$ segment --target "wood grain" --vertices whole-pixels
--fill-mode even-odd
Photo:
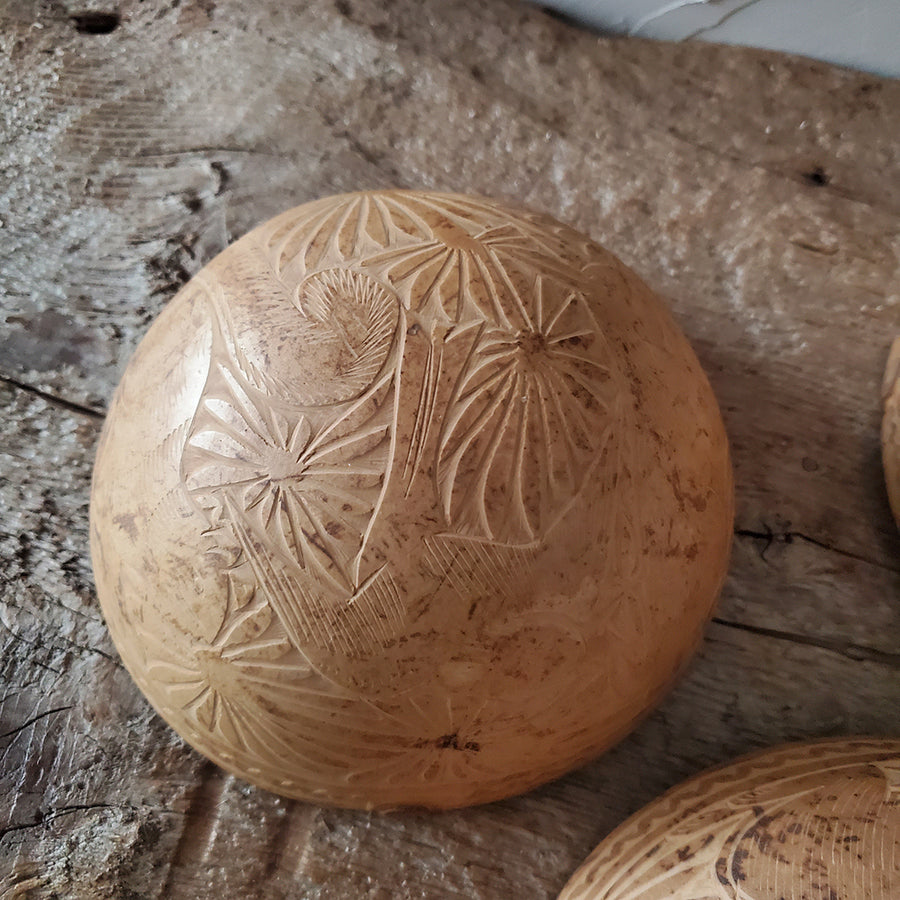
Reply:
[[[507,0],[273,3],[133,1],[119,5],[119,25],[105,34],[82,30],[67,4],[0,4],[0,379],[0,895],[27,897],[553,897],[591,848],[623,818],[681,779],[741,752],[785,740],[851,733],[898,734],[900,542],[887,505],[879,460],[879,387],[890,342],[897,329],[900,179],[900,84],[799,59],[744,49],[600,39]],[[96,606],[87,554],[87,490],[99,423],[122,367],[151,320],[184,281],[233,238],[286,207],[330,192],[386,186],[475,191],[533,205],[591,233],[666,295],[711,376],[731,436],[738,489],[738,527],[731,576],[702,652],[666,703],[610,754],[575,774],[524,797],[459,813],[368,815],[290,803],[210,772],[149,710],[119,664]]]

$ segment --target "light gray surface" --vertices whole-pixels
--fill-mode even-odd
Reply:
[[[0,5],[0,154],[0,667],[0,895],[74,898],[213,897],[553,897],[592,846],[622,818],[686,775],[747,750],[791,739],[837,734],[900,733],[900,541],[888,511],[878,459],[879,382],[888,346],[900,320],[900,84],[800,60],[740,49],[593,38],[524,5],[502,2],[292,3],[188,2],[174,5],[123,3],[121,24],[108,35],[80,33],[61,5]],[[119,664],[95,602],[88,558],[87,507],[90,468],[103,411],[123,365],[155,313],[225,242],[286,207],[330,192],[385,185],[475,191],[533,205],[593,234],[667,296],[711,376],[732,438],[737,483],[738,529],[731,574],[704,648],[667,701],[620,746],[597,762],[532,794],[478,809],[445,814],[339,812],[281,800],[224,775],[193,753],[154,716]]]
[[[900,75],[900,5],[894,0],[797,0],[546,0],[540,4],[555,8],[590,26],[611,33],[668,40],[699,39],[796,53],[842,65],[895,77]]]

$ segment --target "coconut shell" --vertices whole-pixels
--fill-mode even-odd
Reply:
[[[559,895],[559,900],[714,900],[892,900],[900,895],[900,740],[846,739],[788,746],[747,756],[728,766],[709,771],[673,789],[629,819],[599,845]]]
[[[588,760],[624,735],[655,703],[696,646],[724,577],[732,534],[733,488],[725,431],[712,391],[690,347],[660,300],[625,265],[586,237],[547,217],[466,196],[388,191],[330,197],[283,213],[237,241],[209,264],[171,301],[139,346],[114,397],[97,456],[92,498],[92,552],[101,605],[123,661],[154,707],[194,747],[231,772],[281,794],[345,806],[459,806],[519,793]]]

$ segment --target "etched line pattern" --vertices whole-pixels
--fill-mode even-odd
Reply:
[[[196,783],[189,793],[186,806],[181,812],[180,832],[172,853],[162,895],[171,898],[185,895],[184,887],[190,878],[184,878],[184,873],[201,862],[205,863],[214,844],[216,835],[225,807],[230,777],[206,760],[196,775]]]
[[[377,377],[388,356],[397,323],[396,299],[377,283],[358,272],[331,268],[304,281],[298,288],[296,303],[301,312],[317,326],[305,332],[308,343],[316,348],[318,389],[334,401],[349,400],[363,392]],[[330,350],[324,357],[323,348]]]
[[[516,582],[528,573],[538,551],[538,547],[518,547],[451,534],[443,534],[425,538],[426,560],[436,574],[444,577],[454,590],[465,600],[474,601],[486,594],[503,597],[512,597]]]
[[[701,897],[753,900],[847,897],[883,900],[897,896],[900,889],[900,803],[890,789],[892,774],[900,769],[900,741],[852,740],[791,747],[762,754],[687,782],[637,814],[601,843],[560,896],[560,900],[696,900]]]
[[[423,459],[432,425],[435,419],[435,407],[438,385],[442,373],[443,351],[443,342],[435,348],[434,343],[430,343],[427,350],[426,367],[416,406],[414,427],[404,465],[402,477],[406,484],[405,496],[409,498],[417,472],[421,470]]]

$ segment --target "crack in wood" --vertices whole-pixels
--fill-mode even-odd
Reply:
[[[5,880],[0,881],[0,899],[5,900],[25,900],[32,891],[45,886],[50,878],[46,875],[34,875],[34,868],[27,868],[25,872],[14,872],[7,876]]]
[[[0,620],[0,627],[10,635],[13,640],[27,644],[36,648],[64,654],[68,652],[68,648],[46,643],[32,641],[10,628],[8,624]],[[98,648],[79,644],[69,638],[61,637],[71,648],[99,655],[117,667],[124,670],[124,666],[118,658]],[[52,672],[58,676],[62,675],[61,671],[42,663],[31,656],[29,662]],[[26,610],[22,606],[4,601],[2,605],[8,608],[20,610]],[[59,604],[64,609],[73,613],[71,609],[63,604]]]
[[[0,740],[17,735],[33,724],[40,720],[56,713],[68,710],[73,709],[74,705],[58,707],[43,712],[36,715],[24,723],[15,728],[0,735]]]
[[[99,809],[109,809],[116,808],[111,804],[98,803],[94,804],[84,804],[72,805],[49,811],[45,813],[39,811],[34,821],[7,826],[0,830],[0,841],[9,833],[45,826],[57,818],[74,813]]]
[[[264,880],[275,881],[287,874],[299,872],[302,867],[304,859],[312,840],[311,836],[320,811],[316,806],[295,801],[290,801],[285,817],[268,846],[263,874]]]
[[[38,684],[40,680],[38,677],[31,680],[20,684],[13,685],[14,689],[0,697],[0,708],[11,699],[21,694],[28,688]]]
[[[46,599],[65,612],[79,617],[91,624],[96,624],[103,621],[99,615],[93,615],[65,604],[58,597],[48,596]],[[24,569],[18,571],[12,576],[8,576],[4,573],[0,573],[0,584],[14,586],[21,582]],[[30,608],[14,602],[8,598],[3,598],[3,604],[8,608],[31,614],[35,611]],[[34,545],[47,552],[53,552],[54,548],[46,542],[35,541]],[[0,538],[13,537],[8,532],[0,531]],[[1,621],[0,626],[4,626]]]
[[[101,421],[106,418],[106,413],[67,399],[56,396],[36,387],[4,375],[0,375],[0,383],[8,385],[13,388],[31,394],[40,398],[51,405],[59,407],[76,414],[85,416]]]
[[[251,147],[203,145],[161,151],[155,148],[148,150],[139,149],[135,154],[136,159],[152,160],[157,159],[163,160],[185,156],[196,156],[205,157],[213,155],[233,155],[256,156],[275,159],[292,159],[289,154]]]
[[[664,130],[657,128],[653,130],[655,134],[669,137],[688,146],[709,154],[720,160],[738,166],[747,171],[757,171],[792,184],[802,183],[809,185],[810,180],[787,166],[781,167],[746,158],[736,153],[730,153],[712,145],[691,138],[676,127],[670,127]],[[815,186],[826,189],[830,193],[847,201],[880,212],[887,212],[893,216],[894,212],[882,205],[835,184],[830,179],[826,182]],[[836,255],[837,247],[833,252],[795,241],[790,243],[827,256]]]
[[[839,247],[825,247],[799,239],[793,239],[789,242],[796,247],[825,256],[835,256],[838,252]]]
[[[900,573],[900,568],[856,552],[840,548],[796,530],[777,532],[763,524],[764,531],[741,528],[735,528],[734,533],[736,537],[747,538],[764,542],[764,545],[760,552],[760,558],[766,561],[766,554],[773,544],[778,543],[790,544],[796,539],[828,551],[887,571]]]
[[[892,653],[861,645],[828,638],[816,637],[728,620],[713,616],[711,622],[722,626],[777,640],[787,641],[800,645],[813,647],[835,653],[857,662],[871,662],[900,670],[900,653]]]
[[[73,648],[88,653],[97,654],[124,672],[125,668],[118,658],[98,648],[79,644],[66,638],[62,638]],[[57,648],[64,652],[64,648]]]

